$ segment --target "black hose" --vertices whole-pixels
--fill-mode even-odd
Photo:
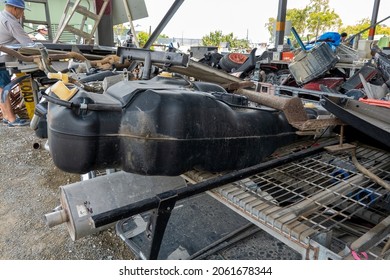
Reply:
[[[42,93],[42,96],[44,96],[48,102],[54,103],[54,104],[65,107],[70,109],[75,108],[74,103],[68,101],[62,100],[58,98],[45,94],[47,93]]]
[[[43,94],[48,102],[54,103],[54,104],[65,107],[71,109],[91,110],[92,111],[122,111],[122,106],[118,105],[97,104],[89,103],[91,104],[81,104],[75,103],[68,101],[62,100],[56,97],[47,95],[48,94]]]
[[[110,71],[105,71],[90,75],[89,75],[83,78],[79,79],[79,82],[85,83],[89,82],[98,81],[102,81],[107,77],[118,75],[119,73],[114,72]]]
[[[120,111],[118,112],[122,111],[122,106],[116,105],[98,104],[87,104],[87,108],[88,110],[97,111]]]

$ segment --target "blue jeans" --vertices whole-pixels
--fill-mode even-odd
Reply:
[[[0,70],[0,88],[4,88],[5,86],[11,82],[11,78],[9,73],[8,70]]]

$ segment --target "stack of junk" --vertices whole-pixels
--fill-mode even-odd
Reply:
[[[38,61],[20,53],[17,58],[21,61],[37,63],[40,71],[45,73],[46,77],[35,78],[39,85],[38,102],[31,123],[37,137],[47,139],[47,147],[55,165],[63,171],[83,175],[104,170],[106,175],[62,187],[61,205],[45,217],[50,226],[67,223],[72,239],[76,239],[103,229],[107,226],[128,216],[122,212],[118,215],[110,213],[146,198],[158,196],[160,192],[188,189],[188,183],[179,177],[193,171],[222,175],[233,174],[231,179],[210,185],[209,189],[253,175],[249,173],[236,174],[270,161],[282,149],[303,141],[321,142],[323,138],[336,137],[335,150],[344,148],[344,141],[362,141],[386,151],[390,150],[390,61],[385,38],[378,44],[359,43],[361,47],[357,50],[341,43],[338,33],[328,32],[306,46],[297,36],[300,49],[269,50],[257,56],[254,49],[250,54],[222,55],[205,54],[204,58],[195,60],[183,53],[154,51],[136,48],[118,47],[117,52],[99,60],[87,59],[81,54],[50,55],[42,47],[37,50],[44,59]],[[69,61],[61,70],[50,65],[56,59],[62,62],[65,56]],[[388,180],[375,178],[376,182],[387,189],[389,185]],[[152,209],[152,202],[149,208],[145,206],[129,212],[133,214]],[[97,217],[116,217],[106,222],[98,222]],[[15,55],[15,51],[2,47],[2,51]],[[2,92],[3,100],[8,92]]]

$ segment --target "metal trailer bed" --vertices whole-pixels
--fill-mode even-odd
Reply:
[[[350,161],[350,153],[333,154],[323,150],[322,153],[289,163],[254,175],[209,191],[210,195],[248,220],[301,254],[303,259],[348,259],[352,258],[385,259],[389,258],[388,252],[384,252],[388,246],[390,229],[389,223],[390,201],[389,191],[359,172]],[[363,145],[358,145],[356,154],[361,164],[384,180],[390,181],[390,153]],[[188,172],[184,178],[194,183],[209,179],[216,175],[208,173],[195,172]]]

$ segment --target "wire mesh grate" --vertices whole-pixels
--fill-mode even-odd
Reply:
[[[349,152],[334,154],[323,152],[315,156],[310,157],[269,170],[219,188],[212,191],[246,214],[276,231],[306,246],[317,234],[331,231],[341,236],[346,236],[358,238],[389,215],[390,211],[390,198],[389,191],[358,171],[353,163]],[[367,146],[358,146],[356,150],[356,157],[362,165],[383,180],[390,182],[390,153]]]

